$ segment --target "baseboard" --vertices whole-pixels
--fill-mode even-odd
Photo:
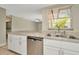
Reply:
[[[7,44],[5,43],[1,44],[0,43],[0,47],[5,46]]]

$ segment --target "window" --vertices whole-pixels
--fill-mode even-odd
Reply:
[[[49,25],[49,29],[71,29],[71,7],[66,7],[68,8],[56,9],[51,10],[51,8],[48,13],[48,19]]]

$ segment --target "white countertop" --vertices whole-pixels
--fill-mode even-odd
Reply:
[[[47,36],[43,33],[39,32],[27,32],[23,31],[25,32],[11,32],[7,34],[11,34],[19,35],[28,36],[33,36],[39,37],[43,37]]]
[[[9,34],[21,35],[22,37],[22,35],[25,36],[31,36],[40,37],[44,37],[44,39],[46,39],[57,40],[62,41],[75,43],[79,43],[79,39],[73,39],[62,37],[49,36],[45,36],[48,34],[44,33],[38,32],[33,32],[21,31],[23,32],[17,31],[19,32],[10,32]]]
[[[55,40],[62,41],[75,43],[79,43],[79,39],[73,39],[61,37],[54,37],[56,36],[48,37],[48,36],[44,38],[46,39]]]

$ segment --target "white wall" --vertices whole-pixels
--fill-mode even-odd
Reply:
[[[36,28],[38,32],[42,32],[42,22],[36,22]]]
[[[12,16],[12,31],[36,31],[36,29],[35,22],[28,20],[18,17]]]
[[[42,13],[42,29],[43,33],[44,31],[48,31],[48,21],[47,14],[47,10],[43,10]]]
[[[79,4],[75,5],[73,5],[72,8],[72,13],[73,21],[72,19],[73,25],[72,23],[74,30],[79,30]]]
[[[0,46],[1,46],[6,44],[6,27],[5,22],[6,10],[0,7]]]

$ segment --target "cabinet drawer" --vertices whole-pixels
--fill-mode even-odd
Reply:
[[[52,47],[53,46],[61,48],[62,46],[62,42],[61,41],[57,41],[52,39],[44,39],[43,44],[47,46],[51,46]]]

